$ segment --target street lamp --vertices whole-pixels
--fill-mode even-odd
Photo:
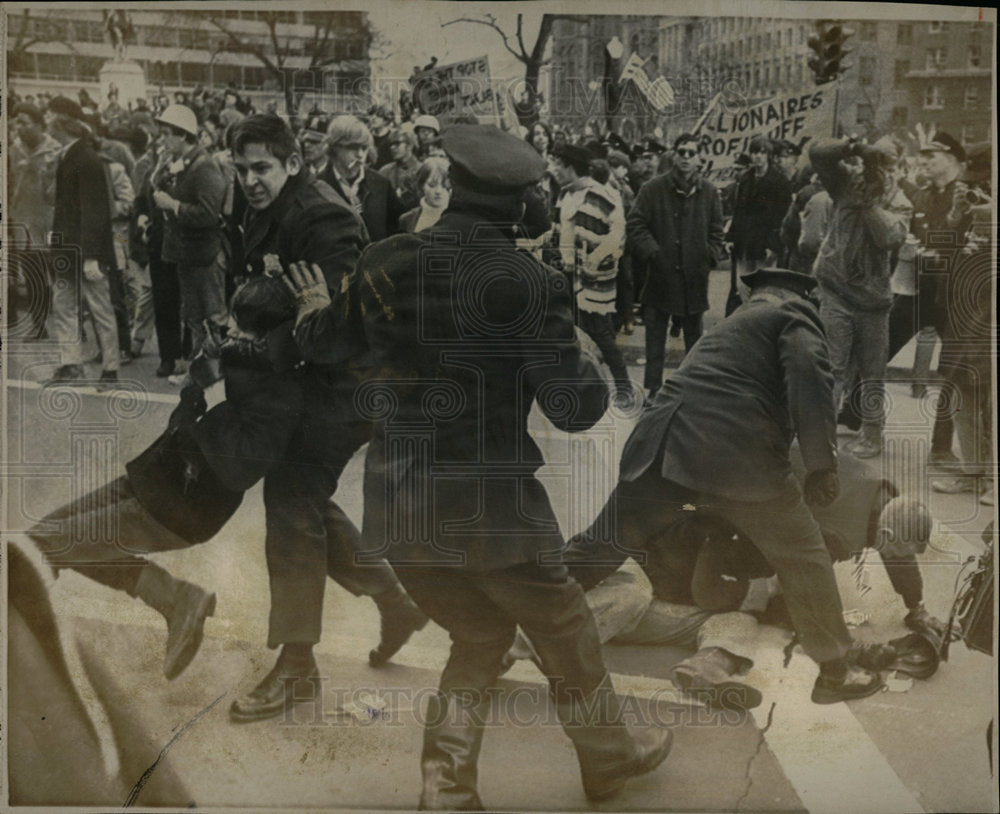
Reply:
[[[617,79],[617,65],[624,53],[624,47],[617,35],[605,44],[604,75],[603,80],[604,88],[606,121],[609,133],[614,131],[614,114],[617,109],[620,98]]]

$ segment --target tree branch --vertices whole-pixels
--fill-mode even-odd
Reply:
[[[526,53],[519,53],[510,46],[508,36],[496,23],[496,19],[489,15],[490,19],[486,20],[466,17],[460,18],[441,24],[442,27],[461,22],[466,22],[484,25],[493,29],[501,36],[505,48],[516,58],[522,63],[527,64],[529,58]]]
[[[524,43],[522,34],[523,22],[523,15],[519,13],[517,16],[517,23],[516,34],[519,46],[523,54],[527,57],[527,50]]]
[[[209,17],[208,21],[227,37],[232,45],[232,52],[249,54],[257,58],[268,70],[277,75],[282,73],[280,67],[273,62],[261,49],[242,40],[214,17]]]

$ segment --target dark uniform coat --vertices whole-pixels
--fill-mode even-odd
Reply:
[[[202,148],[197,148],[184,160],[185,166],[170,186],[161,186],[170,176],[162,177],[157,183],[181,203],[177,215],[171,211],[165,212],[165,227],[162,253],[165,261],[178,263],[190,269],[212,265],[223,246],[223,204],[228,186],[219,166]]]
[[[621,478],[633,481],[652,464],[660,448],[664,449],[662,476],[689,489],[740,501],[762,501],[778,497],[792,473],[789,455],[793,437],[798,437],[807,472],[836,468],[836,418],[832,397],[833,380],[825,337],[816,307],[802,299],[754,298],[708,334],[688,353],[678,371],[668,378],[652,407],[644,413],[622,452]]]
[[[507,233],[491,224],[512,221],[509,213],[490,209],[487,203],[453,201],[436,226],[420,235],[401,235],[369,247],[360,260],[358,276],[366,334],[382,381],[373,381],[361,401],[378,421],[366,462],[364,535],[367,544],[395,563],[434,561],[486,572],[534,562],[541,551],[557,552],[564,542],[546,493],[534,474],[544,460],[527,430],[528,415],[535,403],[557,427],[569,431],[590,428],[604,413],[607,391],[595,362],[579,348],[573,326],[572,293],[565,277],[516,249]],[[456,235],[459,242],[435,240],[442,235]]]
[[[633,254],[643,263],[648,262],[648,274],[641,298],[642,303],[672,314],[698,314],[708,310],[708,277],[714,261],[725,256],[723,236],[724,228],[720,197],[715,187],[705,179],[699,178],[688,188],[672,172],[654,178],[642,187],[628,217],[628,235]]]

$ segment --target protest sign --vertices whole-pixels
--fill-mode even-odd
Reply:
[[[435,67],[417,74],[412,81],[412,93],[415,106],[423,112],[435,116],[443,126],[461,115],[473,115],[481,123],[501,124],[497,97],[491,81],[488,58],[484,56],[473,59]]]

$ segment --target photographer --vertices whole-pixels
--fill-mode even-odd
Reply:
[[[855,370],[860,378],[866,404],[873,405],[872,414],[864,416],[859,435],[847,448],[861,459],[882,454],[882,430],[884,422],[884,378],[888,355],[888,327],[892,296],[890,285],[891,258],[906,239],[912,206],[896,184],[892,171],[901,159],[900,149],[890,138],[882,138],[872,146],[853,140],[821,140],[810,148],[810,162],[833,203],[830,222],[813,268],[822,299],[820,313],[828,339],[834,378],[834,402],[837,409]]]

